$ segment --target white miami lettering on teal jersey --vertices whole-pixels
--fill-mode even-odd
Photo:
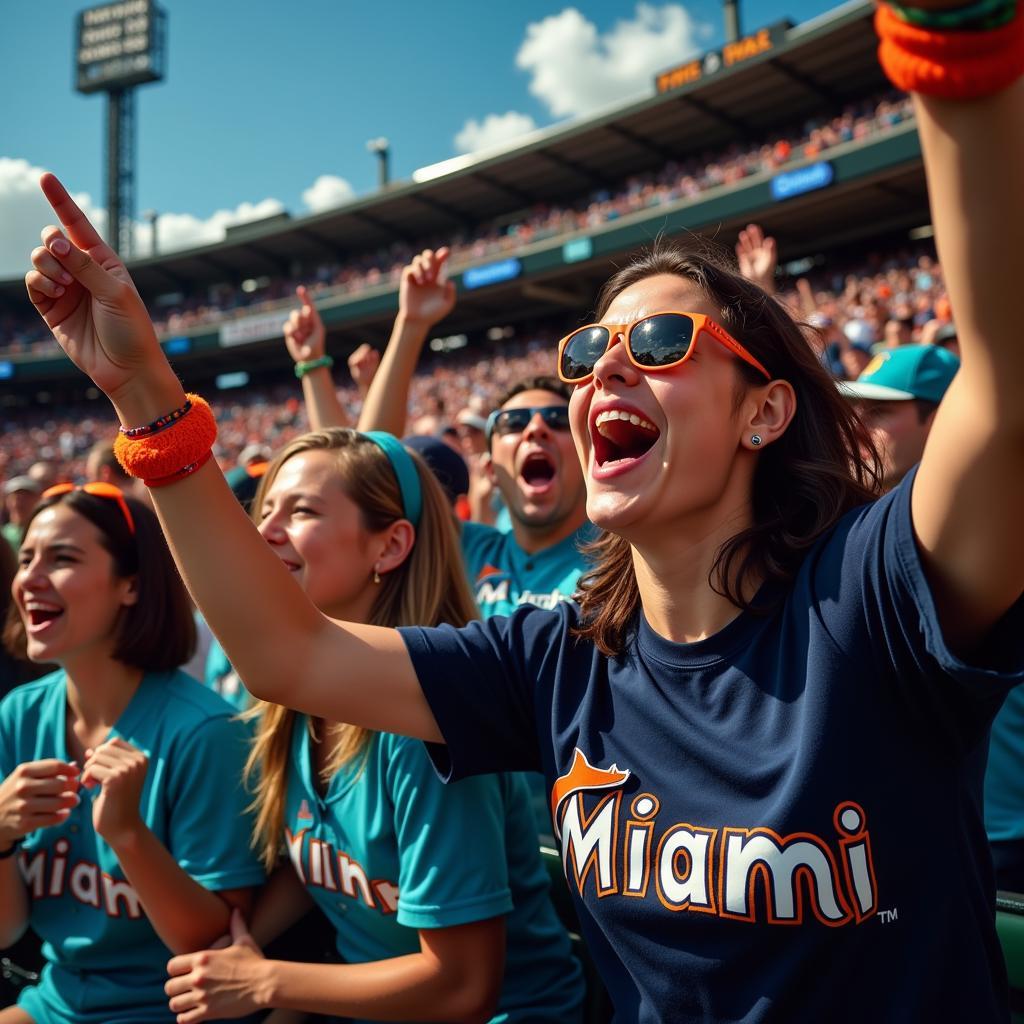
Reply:
[[[386,915],[394,914],[398,908],[399,888],[394,882],[384,879],[370,879],[360,863],[345,852],[336,849],[328,842],[312,836],[309,828],[304,828],[294,833],[286,826],[285,837],[289,858],[301,882],[308,887],[315,887],[339,893],[361,902],[370,909],[376,909]]]
[[[109,917],[136,920],[144,916],[140,900],[134,888],[125,879],[116,879],[100,869],[98,865],[85,861],[78,861],[68,870],[67,855],[71,845],[66,839],[59,839],[54,845],[52,853],[44,848],[30,854],[23,852],[19,854],[19,869],[25,884],[33,900],[58,899],[68,893],[79,903],[104,912]]]
[[[713,914],[723,919],[793,925],[803,923],[810,916],[832,928],[873,918],[879,904],[865,810],[852,800],[836,804],[832,817],[837,836],[831,842],[807,831],[781,835],[769,828],[709,828],[682,822],[659,822],[661,803],[654,793],[642,792],[631,800],[627,814],[622,814],[622,787],[631,775],[629,769],[596,768],[577,747],[569,771],[557,779],[551,789],[551,810],[566,876],[582,896],[589,884],[598,897],[646,898],[653,881],[655,894],[665,909]],[[764,912],[758,915],[757,893],[763,897]],[[584,794],[591,796],[589,809]]]

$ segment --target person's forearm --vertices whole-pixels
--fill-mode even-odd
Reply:
[[[300,920],[315,904],[299,880],[291,864],[287,862],[276,869],[258,895],[251,917],[249,930],[258,945],[262,947],[277,938]]]
[[[358,427],[361,431],[382,430],[399,437],[404,434],[407,415],[408,396],[411,380],[430,325],[422,321],[410,320],[400,313],[396,319],[389,341],[362,407]]]
[[[148,920],[165,945],[175,954],[191,952],[206,948],[228,932],[231,908],[219,895],[206,889],[188,875],[150,829],[143,825],[128,837],[120,838],[111,844],[127,880],[138,896]]]
[[[18,854],[16,853],[0,861],[0,948],[8,948],[20,939],[28,926],[29,912],[28,899],[24,883],[17,865]]]
[[[258,997],[260,1006],[380,1020],[431,1020],[453,1022],[485,1022],[494,1012],[494,996],[472,963],[451,964],[445,967],[422,952],[370,963],[334,965],[267,961],[262,965]]]
[[[351,422],[345,410],[338,399],[330,368],[325,366],[307,372],[302,378],[302,387],[305,405],[311,430],[317,430],[333,427],[350,427]]]
[[[972,102],[944,101],[929,97],[914,96],[928,182],[938,251],[957,323],[965,373],[984,381],[998,405],[999,416],[1013,416],[1024,424],[1024,406],[1019,401],[1019,381],[1024,372],[1024,346],[1020,344],[1019,304],[1008,297],[1008,282],[1014,280],[1020,267],[1020,240],[1024,235],[1024,131],[1024,80],[1018,80],[1013,86],[997,94]]]

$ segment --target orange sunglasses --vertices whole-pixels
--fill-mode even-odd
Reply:
[[[120,509],[131,534],[136,534],[134,520],[122,490],[115,485],[103,482],[92,482],[84,485],[77,485],[70,483],[57,484],[47,489],[41,496],[42,500],[46,500],[76,491],[82,491],[97,497],[115,501]]]
[[[652,313],[631,323],[585,325],[560,340],[558,351],[558,376],[564,383],[581,384],[590,379],[597,362],[611,346],[618,335],[623,335],[626,351],[631,362],[642,372],[656,372],[673,368],[687,361],[694,352],[699,337],[705,332],[761,373],[769,381],[771,376],[764,366],[742,345],[714,320],[703,314],[674,311]]]

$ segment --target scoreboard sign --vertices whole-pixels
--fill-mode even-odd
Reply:
[[[660,73],[655,77],[656,92],[662,93],[706,79],[724,70],[776,49],[785,41],[786,34],[790,26],[790,22],[780,22],[724,45],[721,49],[709,51],[701,56]]]
[[[164,68],[165,14],[153,0],[121,0],[79,12],[76,39],[76,89],[84,93],[115,90],[163,79]]]

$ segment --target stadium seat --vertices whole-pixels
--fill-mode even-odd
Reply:
[[[597,967],[579,933],[579,921],[567,885],[562,866],[562,861],[556,849],[541,845],[540,850],[550,878],[552,901],[561,920],[569,935],[573,954],[581,962],[586,986],[584,1004],[584,1024],[606,1024],[612,1019],[612,1007],[610,999],[600,977]],[[1020,922],[1024,928],[1024,919]]]
[[[1013,1024],[1024,1024],[1024,895],[1015,893],[1001,892],[997,894],[997,930],[1005,959],[1007,968],[1011,992],[1010,998]]]

